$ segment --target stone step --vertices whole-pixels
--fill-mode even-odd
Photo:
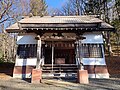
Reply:
[[[69,67],[74,66],[72,67],[76,66],[75,67],[78,65],[74,64],[53,64],[54,67],[62,67],[60,66],[64,67],[68,67],[69,65]],[[42,66],[46,67],[51,67],[53,65],[51,64],[46,64]]]
[[[53,67],[54,70],[65,69],[63,70],[68,69],[79,69],[76,67]],[[53,68],[51,67],[43,67],[43,70],[51,70]]]
[[[61,77],[61,74],[62,76],[67,77],[67,74],[69,78],[69,74],[68,73],[75,73],[76,75],[78,68],[76,64],[55,64],[53,65],[53,69],[51,64],[45,64],[42,69],[43,69],[42,72],[43,72],[43,75],[46,75],[46,77],[49,77],[49,75],[53,77]],[[60,72],[60,75],[59,75]],[[57,76],[54,76],[57,75]],[[61,73],[62,73],[62,74]]]
[[[42,78],[63,78],[61,77],[68,78],[77,78],[77,73],[43,73],[42,76]]]
[[[48,72],[77,72],[77,70],[42,70],[43,73]]]

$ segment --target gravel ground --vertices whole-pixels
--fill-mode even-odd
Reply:
[[[86,85],[80,84],[73,82],[69,82],[61,80],[54,79],[56,80],[50,79],[52,80],[44,79],[43,78],[42,83],[38,84],[34,84],[30,83],[27,81],[19,79],[16,79],[11,77],[11,78],[8,79],[7,77],[7,79],[3,78],[0,79],[0,90],[120,90],[120,79],[118,78],[119,79],[114,78],[110,79],[92,79],[88,80],[90,81],[90,84]]]
[[[12,79],[6,80],[0,79],[0,90],[67,90],[69,89],[64,89],[64,88],[51,85],[42,83],[38,84],[32,84],[24,80],[16,79]]]

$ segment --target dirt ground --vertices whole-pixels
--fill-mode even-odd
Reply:
[[[3,74],[0,74],[0,90],[120,90],[120,79],[118,78],[102,79],[89,79],[89,84],[85,85],[74,82],[74,80],[72,81],[68,81],[53,79],[44,79],[43,78],[42,83],[37,84],[33,84],[28,81],[30,80],[24,80],[12,78],[11,76]]]
[[[24,80],[12,78],[12,75],[14,64],[13,65],[9,64],[11,65],[0,64],[0,90],[120,90],[120,75],[118,71],[120,70],[119,65],[113,69],[112,68],[114,67],[110,67],[113,63],[111,65],[107,65],[111,68],[109,68],[113,74],[113,75],[116,74],[115,75],[114,79],[113,77],[109,79],[89,79],[89,84],[85,85],[76,83],[76,80],[70,81],[61,80],[53,79],[44,79],[43,78],[42,83],[38,84],[34,84],[30,83],[30,80]],[[118,75],[118,77],[115,72],[114,74],[113,71],[116,71]],[[116,64],[117,63],[113,64],[116,65]]]

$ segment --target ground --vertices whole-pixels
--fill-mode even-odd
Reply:
[[[43,78],[42,83],[37,84],[33,84],[28,81],[30,80],[24,80],[12,78],[13,77],[4,74],[0,74],[0,90],[120,90],[120,79],[118,78],[102,79],[89,79],[89,84],[85,85],[77,83],[73,80],[74,81],[68,81],[53,79],[44,79]]]
[[[107,62],[108,70],[110,74],[111,79],[89,79],[89,84],[85,85],[76,83],[76,80],[68,81],[56,79],[44,79],[43,78],[42,83],[37,84],[33,84],[29,82],[31,80],[24,80],[12,78],[12,75],[14,64],[4,64],[6,63],[0,64],[0,90],[120,90],[120,69],[119,64],[120,66],[120,60],[119,60],[115,58],[114,60],[109,60],[108,58]]]

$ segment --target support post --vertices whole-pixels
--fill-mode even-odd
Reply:
[[[36,37],[34,38],[36,39],[38,43],[37,44],[37,57],[36,68],[32,70],[32,72],[31,83],[41,83],[42,77],[41,63],[40,61],[41,59],[41,37],[39,35]]]
[[[79,64],[79,47],[78,43],[79,43],[77,39],[76,44],[76,63],[79,69],[80,62]]]
[[[85,39],[85,37],[79,36],[78,40],[78,44],[77,42],[79,49],[78,47],[78,51],[79,55],[78,53],[79,57],[79,68],[77,74],[77,79],[79,83],[84,84],[88,84],[89,83],[88,76],[88,71],[87,70],[83,70],[85,69],[81,67],[83,67],[82,60],[83,57],[82,52],[83,54],[82,49],[82,44],[81,40]]]
[[[54,46],[52,44],[52,71],[53,73],[53,69],[54,57]]]
[[[36,69],[40,69],[41,67],[40,66],[41,54],[41,38],[38,38],[40,39],[36,42],[38,42],[37,47],[37,58]]]
[[[79,60],[80,64],[79,68],[81,71],[83,66],[82,61],[82,45],[81,40],[78,40],[79,44],[78,42],[79,50]]]

